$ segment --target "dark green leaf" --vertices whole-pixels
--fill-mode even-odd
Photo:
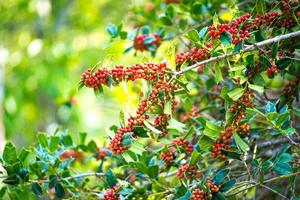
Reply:
[[[129,133],[125,133],[122,138],[121,145],[122,146],[127,146],[132,144],[134,140],[133,136],[132,138],[132,134],[130,131]]]
[[[221,185],[221,187],[219,191],[221,192],[225,192],[229,190],[235,185],[236,181],[236,179],[232,179],[228,181]]]
[[[225,46],[230,46],[232,42],[232,37],[230,33],[226,32],[225,32],[221,34],[221,38],[220,39],[221,43]]]
[[[159,171],[159,166],[157,165],[152,165],[154,166],[150,166],[148,169],[148,174],[150,178],[156,179],[158,177]]]
[[[278,51],[278,47],[279,43],[277,42],[275,42],[272,47],[272,58],[274,58],[274,60],[277,56]]]
[[[286,163],[276,163],[276,164],[273,168],[273,170],[280,174],[281,175],[289,174],[292,173],[292,168],[290,164]]]
[[[213,182],[218,185],[223,181],[228,174],[229,172],[229,170],[225,169],[223,170],[221,170],[217,172],[213,179]]]
[[[111,171],[113,170],[108,169],[105,174],[105,178],[110,188],[113,188],[118,182],[113,172]]]
[[[97,145],[94,140],[92,140],[87,144],[89,145],[87,145],[90,152],[94,153],[98,151],[98,149]]]
[[[237,43],[234,48],[233,53],[238,53],[243,47],[243,41],[242,41],[238,43]]]
[[[293,61],[289,58],[283,58],[277,61],[276,62],[277,68],[281,70],[282,70],[288,67],[292,62]]]
[[[61,183],[57,183],[55,186],[55,196],[58,198],[64,198],[65,194],[65,192],[64,188]]]
[[[164,15],[161,15],[159,18],[159,19],[162,23],[163,25],[170,26],[172,25],[172,22],[170,18]]]
[[[135,135],[139,136],[140,137],[149,137],[147,134],[147,130],[145,129],[143,128],[145,127],[133,127],[132,129]]]
[[[40,196],[42,195],[42,189],[38,183],[33,183],[32,185],[32,189],[35,195]]]
[[[273,164],[270,160],[265,160],[267,161],[263,162],[262,167],[263,170],[269,169]]]

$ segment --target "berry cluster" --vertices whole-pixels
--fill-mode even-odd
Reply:
[[[153,48],[156,49],[160,46],[161,43],[161,39],[159,35],[155,33],[153,34],[145,34],[139,35],[135,38],[134,43],[133,45],[135,50],[142,51],[153,51],[151,47],[155,47]]]
[[[146,63],[144,64],[136,64],[132,66],[125,68],[124,67],[119,65],[114,68],[110,70],[105,68],[98,69],[95,73],[92,73],[92,69],[88,69],[86,72],[85,71],[81,77],[81,79],[82,83],[87,87],[93,88],[97,88],[101,85],[109,85],[109,84],[112,80],[118,83],[119,82],[123,80],[129,81],[133,81],[139,79],[144,79],[153,82],[157,81],[157,79],[163,78],[167,69],[166,64],[164,63],[155,64],[151,63]]]
[[[209,179],[208,179],[205,184],[208,186],[213,193],[217,193],[219,190],[221,186],[215,184]]]
[[[253,107],[253,101],[251,100],[251,96],[253,96],[253,93],[249,92],[245,92],[243,96],[238,99],[238,100],[233,102],[233,103],[229,109],[229,112],[233,113],[235,117],[233,123],[234,125],[238,125],[242,120],[246,113],[246,107]]]
[[[174,154],[174,150],[170,149],[166,152],[163,152],[161,155],[162,160],[163,160],[165,161],[166,165],[170,165],[175,158]]]
[[[248,21],[251,15],[250,14],[246,14],[233,21],[228,24],[219,24],[215,27],[216,26],[209,26],[208,31],[209,29],[208,35],[211,36],[212,39],[220,39],[222,34],[224,34],[226,32],[230,33],[230,34],[232,37],[232,43],[234,44],[238,43],[244,39],[246,39],[250,38],[250,31],[253,29],[257,29],[257,26],[252,23],[249,21]]]
[[[194,105],[192,108],[192,110],[188,112],[184,113],[181,115],[180,116],[181,121],[186,121],[192,117],[196,117],[199,116],[199,110],[198,106]]]
[[[120,187],[121,186],[117,185],[112,188],[107,189],[104,193],[102,199],[103,200],[120,200],[121,198],[119,196],[116,192],[118,190],[119,190]]]
[[[231,148],[230,145],[232,141],[231,138],[234,132],[234,129],[232,127],[228,127],[225,129],[226,130],[221,132],[221,136],[220,139],[216,140],[216,141],[213,146],[212,153],[211,151],[211,156],[216,159],[222,159],[226,157],[226,155],[221,151],[223,150],[227,150],[228,152]]]
[[[187,165],[189,164],[185,165],[179,168],[177,172],[178,177],[180,180],[184,178],[189,179],[194,178],[198,178],[199,180],[202,176],[202,173],[197,170],[197,166],[195,165]]]
[[[192,192],[192,193],[190,197],[190,200],[205,200],[206,198],[205,192],[198,188],[196,189]]]
[[[186,152],[191,153],[192,153],[193,149],[193,145],[192,145],[187,141],[183,139],[185,138],[179,137],[174,139],[173,138],[173,143],[175,146],[176,147],[180,147],[184,149],[185,149]]]
[[[278,68],[277,68],[276,64],[272,64],[271,66],[267,68],[266,73],[266,74],[269,78],[273,78],[278,72]]]
[[[207,49],[199,48],[193,48],[186,52],[181,52],[176,55],[176,64],[180,66],[181,65],[186,62],[189,62],[189,64],[194,64],[198,62],[202,61],[208,58],[210,55],[209,51]]]

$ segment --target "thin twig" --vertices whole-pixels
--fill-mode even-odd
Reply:
[[[284,40],[300,36],[300,30],[298,31],[293,32],[286,34],[277,36],[273,38],[269,39],[256,43],[253,45],[248,46],[240,51],[241,52],[234,52],[214,57],[211,58],[197,63],[183,69],[179,71],[175,71],[173,72],[174,76],[175,76],[179,75],[196,68],[200,66],[201,65],[203,65],[215,62],[234,56],[238,54],[241,54],[246,52],[250,52],[256,50],[257,50],[258,46],[259,48],[265,46]]]

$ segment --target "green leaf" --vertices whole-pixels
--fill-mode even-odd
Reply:
[[[282,123],[289,118],[290,114],[289,111],[287,111],[283,113],[279,115],[279,116],[276,122],[276,126],[281,127]]]
[[[55,187],[55,186],[57,182],[57,176],[55,175],[50,175],[49,178],[49,186],[48,184],[49,188],[51,188]]]
[[[240,52],[240,51],[243,47],[243,41],[242,41],[238,43],[237,43],[234,48],[233,52],[234,54]]]
[[[248,144],[244,142],[242,138],[240,138],[240,136],[236,133],[234,133],[233,136],[235,140],[235,141],[242,151],[245,152],[249,151],[250,148],[249,148]]]
[[[145,174],[148,174],[148,167],[144,164],[146,163],[140,162],[134,162],[135,168],[136,168],[138,172]]]
[[[0,189],[0,198],[1,200],[4,196],[6,192],[7,188],[8,187],[4,186]]]
[[[185,124],[182,123],[173,118],[172,117],[169,121],[169,124],[167,128],[170,129],[174,129],[182,133],[183,131],[184,133]]]
[[[30,152],[31,151],[25,148],[22,148],[22,149],[19,155],[19,160],[22,162],[24,162],[28,156]]]
[[[197,30],[193,29],[191,30],[189,30],[187,34],[189,39],[194,42],[199,42],[200,40],[199,35]]]
[[[225,170],[221,170],[217,172],[213,179],[213,182],[218,185],[224,180],[227,175],[228,175],[229,171],[228,169],[223,169]]]
[[[145,147],[144,145],[140,143],[135,140],[132,144],[129,150],[132,150],[130,151],[137,153],[135,154],[143,155],[141,154],[145,151]]]
[[[48,147],[48,143],[47,134],[43,132],[40,132],[37,134],[37,138],[39,143],[43,148],[47,148]]]
[[[216,81],[217,85],[219,82],[225,80],[223,78],[222,71],[221,67],[223,66],[219,65],[221,64],[217,62],[217,63],[214,64],[215,73],[216,77],[215,75]]]
[[[119,118],[121,126],[125,126],[125,116],[123,111],[120,111]]]
[[[158,138],[159,134],[162,133],[161,131],[152,126],[149,122],[145,120],[144,123],[145,126],[154,133],[155,138]]]
[[[210,151],[213,144],[214,144],[214,140],[209,137],[205,135],[201,137],[198,142],[198,146],[205,151]]]
[[[276,163],[276,164],[272,169],[281,175],[289,174],[292,173],[292,169],[291,165],[287,163],[283,163],[279,162],[280,163]]]
[[[122,136],[121,146],[126,146],[131,145],[134,140],[133,136],[132,138],[132,133],[130,132],[126,133]]]
[[[62,139],[64,146],[69,147],[73,146],[73,141],[70,135],[64,135],[63,134]]]
[[[218,139],[220,136],[220,132],[222,131],[222,127],[219,126],[209,121],[206,121],[205,126],[205,128],[203,132],[204,134],[205,135],[213,139],[214,140]]]
[[[277,57],[278,49],[279,42],[275,42],[272,47],[272,58],[276,58]]]
[[[261,166],[263,170],[266,170],[270,168],[273,164],[270,160],[267,160],[263,162],[262,166]]]
[[[213,17],[213,24],[216,28],[219,23],[218,15],[216,12]]]
[[[98,148],[94,140],[92,140],[87,144],[89,145],[87,145],[90,152],[94,153],[98,151]]]
[[[154,166],[150,166],[148,169],[148,174],[150,178],[155,179],[158,177],[159,171],[159,166],[157,165],[152,165]]]
[[[230,46],[232,42],[232,37],[230,33],[226,32],[225,32],[221,34],[221,38],[220,39],[221,43],[225,46]]]
[[[171,26],[172,24],[172,23],[171,19],[163,14],[159,16],[159,19],[162,24],[167,26]]]
[[[228,181],[221,185],[221,187],[219,191],[223,193],[224,192],[228,191],[229,190],[236,184],[236,179],[232,179]]]
[[[245,89],[246,88],[237,88],[233,90],[229,92],[228,91],[228,96],[234,101],[238,100],[241,96],[243,96]]]
[[[32,189],[35,195],[40,196],[42,195],[42,189],[38,183],[33,183],[32,185]]]
[[[164,111],[163,112],[164,114],[168,114],[171,115],[172,113],[172,102],[171,101],[167,101],[164,106]]]
[[[134,133],[136,135],[140,137],[149,137],[147,133],[147,131],[148,130],[144,129],[144,127],[133,127],[132,130]]]
[[[197,151],[199,150],[195,149],[194,149],[191,155],[191,156],[190,160],[189,165],[195,165],[201,157],[201,153]]]
[[[52,153],[53,152],[56,150],[60,140],[61,139],[57,136],[51,136],[50,139],[49,149]]]
[[[81,132],[79,133],[80,135],[80,144],[84,144],[87,136],[87,133],[85,132]]]
[[[262,94],[264,91],[264,87],[256,85],[250,84],[248,84],[248,86],[249,88],[258,92]]]
[[[288,67],[292,62],[293,61],[289,58],[283,58],[279,60],[276,62],[276,64],[278,69],[282,70]]]
[[[205,37],[208,32],[208,27],[206,26],[207,27],[203,27],[199,32],[199,37],[201,41],[203,41]]]
[[[266,9],[265,0],[256,0],[256,9],[257,13],[262,14],[264,14]]]
[[[5,145],[5,147],[3,153],[3,160],[4,160],[6,164],[12,164],[16,162],[17,160],[17,155],[16,148],[13,143],[9,142]]]
[[[55,186],[55,196],[58,198],[64,198],[65,194],[65,192],[64,188],[61,183],[57,183]]]
[[[118,182],[114,174],[111,169],[108,169],[105,174],[105,179],[108,184],[110,188],[113,188]]]

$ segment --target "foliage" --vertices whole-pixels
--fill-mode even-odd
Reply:
[[[224,1],[225,10],[219,5],[220,1],[206,1],[166,0],[162,1],[153,1],[131,7],[133,13],[131,21],[134,25],[133,31],[126,31],[123,25],[108,24],[106,29],[111,38],[110,45],[123,40],[129,40],[131,44],[123,53],[135,51],[134,56],[146,55],[153,58],[156,62],[140,62],[126,66],[122,64],[113,66],[108,58],[86,70],[81,77],[79,86],[93,89],[97,95],[121,85],[128,95],[127,84],[131,83],[139,85],[140,100],[136,110],[128,113],[121,111],[119,116],[120,124],[111,126],[106,132],[109,138],[109,147],[98,146],[96,141],[87,139],[87,133],[80,133],[78,138],[66,132],[58,130],[53,134],[37,133],[37,146],[18,151],[13,143],[6,144],[1,161],[3,168],[3,186],[0,193],[2,197],[17,199],[22,192],[28,190],[38,198],[103,199],[183,199],[181,200],[248,198],[269,199],[275,197],[297,199],[299,195],[299,153],[300,139],[297,133],[299,121],[300,43],[297,39],[300,35],[299,27],[300,9],[298,1],[249,1],[230,6]],[[88,168],[89,172],[78,172],[81,166]],[[278,86],[274,85],[278,79],[283,83]],[[282,182],[288,187],[282,188]]]

